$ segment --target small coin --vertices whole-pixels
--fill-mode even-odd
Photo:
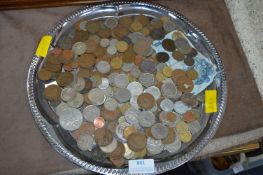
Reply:
[[[92,104],[96,105],[100,105],[104,103],[106,99],[106,97],[102,90],[98,88],[93,88],[95,89],[91,89],[88,94],[88,96],[89,100],[93,103]]]
[[[176,47],[175,46],[174,41],[170,39],[164,39],[162,42],[162,46],[165,50],[170,52],[174,51]]]
[[[195,62],[195,60],[193,58],[189,57],[185,58],[184,61],[185,65],[189,66],[193,66]]]
[[[67,102],[68,106],[75,108],[80,108],[78,107],[82,106],[83,102],[84,102],[84,98],[82,94],[78,93],[77,93],[75,97],[76,98],[74,98],[70,101]]]
[[[142,73],[139,78],[139,80],[143,86],[148,87],[153,86],[155,83],[155,78],[153,74],[149,73]]]
[[[118,142],[117,141],[117,146],[115,150],[110,153],[107,154],[108,157],[112,159],[116,159],[121,158],[123,157],[125,152],[125,148],[123,144],[124,143]]]
[[[150,127],[156,122],[155,117],[153,113],[149,111],[143,111],[139,113],[138,116],[138,120],[140,125],[144,127]]]
[[[156,80],[161,83],[168,77],[166,77],[164,76],[162,72],[157,72],[156,75]]]
[[[147,147],[146,145],[147,150],[150,154],[154,155],[158,154],[162,152],[164,148],[164,145],[163,145],[161,140],[157,140],[153,139],[150,137],[148,137],[147,140]]]
[[[114,151],[117,147],[118,143],[116,139],[114,137],[112,141],[109,145],[104,146],[100,146],[100,149],[105,153],[110,153]]]
[[[127,89],[129,90],[132,95],[139,95],[143,92],[143,88],[141,84],[138,82],[134,81],[132,82],[127,85]]]
[[[147,140],[145,134],[139,132],[135,132],[131,134],[130,134],[128,138],[127,139],[127,143],[129,147],[131,150],[136,152],[141,151],[146,147],[146,142]]]
[[[110,45],[107,49],[107,53],[110,55],[114,55],[117,51],[117,49],[114,45]]]
[[[81,91],[85,88],[86,84],[85,79],[80,77],[78,77],[76,83],[74,80],[71,85],[73,88],[74,89],[76,89],[74,90],[80,92]]]
[[[151,128],[151,132],[154,138],[157,139],[165,139],[163,138],[167,137],[168,133],[168,128],[164,125],[161,123],[158,123],[154,124]]]
[[[95,144],[94,139],[91,135],[87,134],[81,134],[76,141],[77,141],[77,146],[78,146],[80,150],[85,151],[91,151],[94,144]]]
[[[71,134],[76,140],[81,136],[79,135],[86,134],[93,135],[95,131],[95,128],[93,124],[88,122],[83,122],[80,127],[81,128],[79,128],[71,133]]]
[[[117,88],[117,89],[114,94],[115,99],[120,103],[123,103],[129,101],[131,97],[131,94],[129,90],[125,88]]]
[[[181,120],[176,123],[176,127],[175,128],[178,133],[183,133],[189,130],[189,128],[188,124]]]
[[[152,73],[152,74],[156,72],[156,68],[155,64],[152,60],[146,59],[144,60],[143,60],[140,66],[140,68],[143,72],[148,73]]]
[[[68,72],[61,72],[56,79],[58,85],[62,87],[69,85],[73,80],[73,76],[72,73]]]
[[[165,22],[164,21],[163,26],[164,30],[169,33],[170,32],[175,30],[176,29],[176,25],[175,22],[174,22],[170,20],[169,20]]]
[[[45,80],[43,81],[47,80],[50,80],[52,77],[52,72],[46,69],[47,68],[43,68],[39,70],[38,73],[38,78],[41,80]]]
[[[172,72],[172,77],[171,77],[174,82],[177,83],[180,78],[185,77],[186,77],[186,72],[184,70],[176,69]]]
[[[178,137],[177,135],[173,143],[165,145],[164,149],[171,153],[176,153],[180,150],[182,145],[181,142],[179,135]]]
[[[121,52],[125,52],[128,48],[128,46],[127,42],[123,41],[118,41],[116,45],[117,51],[123,53]]]
[[[178,90],[177,89],[174,83],[170,82],[165,82],[167,83],[162,84],[161,89],[162,95],[166,98],[175,98]]]
[[[98,71],[99,72],[104,74],[109,72],[110,70],[110,64],[106,61],[99,61],[96,65],[96,67]]]
[[[139,95],[137,101],[138,104],[141,108],[145,109],[149,109],[153,107],[154,107],[155,103],[154,97],[150,94],[148,93],[143,93]]]
[[[168,112],[172,111],[174,107],[174,103],[169,99],[165,98],[165,99],[161,101],[160,106],[160,108],[164,111]]]
[[[149,87],[143,91],[150,94],[155,98],[153,99],[157,100],[161,97],[161,93],[158,87],[154,86],[151,86]]]
[[[74,54],[79,55],[81,55],[85,53],[87,49],[87,45],[83,42],[78,42],[74,43],[72,47],[72,52],[73,50]]]
[[[135,78],[138,78],[140,76],[141,72],[138,67],[133,67],[131,71],[130,70],[130,74]]]
[[[114,57],[111,59],[111,60],[110,64],[113,69],[120,69],[122,67],[123,61],[122,62],[122,57],[118,56]]]
[[[167,62],[169,59],[169,55],[165,52],[160,52],[156,54],[156,58],[158,62],[163,63]]]
[[[189,131],[193,134],[194,134],[198,133],[201,129],[201,125],[199,121],[197,120],[195,121],[194,121],[190,123],[189,124]]]
[[[125,128],[123,132],[124,137],[127,139],[129,136],[130,135],[133,133],[137,131],[137,129],[133,126],[129,126]]]
[[[86,106],[83,110],[83,116],[87,121],[92,122],[93,122],[95,118],[100,116],[100,110],[97,106],[91,105]]]
[[[178,51],[173,51],[172,55],[175,60],[180,61],[184,60],[185,59],[185,55]]]
[[[107,98],[105,102],[104,103],[104,108],[109,111],[115,111],[113,110],[117,109],[118,105],[118,102],[113,98]]]
[[[46,99],[51,101],[58,100],[60,99],[61,89],[59,86],[55,85],[51,85],[47,86],[44,90],[44,93],[43,94]]]
[[[119,74],[115,76],[114,81],[114,85],[119,88],[126,88],[129,82],[127,74]]]
[[[94,137],[96,143],[100,146],[106,146],[112,143],[113,139],[113,135],[109,129],[102,127],[104,128],[97,128],[99,129],[95,130]]]
[[[130,29],[132,30],[130,31],[136,32],[140,31],[142,28],[143,27],[141,23],[139,22],[138,22],[134,21],[136,22],[131,23]]]
[[[192,69],[191,70],[187,70],[186,73],[187,77],[191,79],[192,80],[198,79],[197,78],[198,76],[198,72],[196,70]]]
[[[173,143],[176,137],[176,132],[175,134],[174,128],[168,128],[168,134],[163,140],[162,138],[162,143],[166,145],[169,144]]]
[[[165,66],[162,71],[165,76],[167,77],[171,77],[172,76],[172,72],[173,72],[172,68],[168,66]]]
[[[102,38],[100,41],[100,45],[101,47],[105,47],[109,46],[110,42],[108,38]]]
[[[104,25],[108,28],[112,29],[116,27],[118,24],[118,19],[114,17],[109,17],[111,18],[107,18],[104,23]]]
[[[59,113],[59,122],[62,128],[66,129],[64,130],[72,131],[77,129],[81,126],[83,119],[82,115],[80,111],[80,110],[74,108],[68,107],[69,108],[64,108],[64,110]]]
[[[191,141],[192,137],[192,135],[190,131],[185,131],[187,132],[181,133],[179,134],[180,138],[180,139],[183,143],[187,143]]]

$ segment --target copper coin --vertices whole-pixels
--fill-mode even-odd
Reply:
[[[146,137],[144,133],[134,132],[136,133],[133,133],[130,135],[129,136],[127,139],[127,143],[129,147],[131,150],[136,152],[141,151],[146,147],[146,141],[147,141]]]
[[[72,62],[73,57],[74,55],[72,50],[63,50],[62,54],[63,60],[62,60],[64,64],[68,64],[68,63]]]
[[[137,15],[135,16],[134,17],[134,21],[138,22],[142,24],[142,26],[146,26],[149,22],[149,18],[147,16],[143,15]]]
[[[119,25],[113,29],[113,33],[117,38],[121,39],[128,35],[129,31],[126,27]]]
[[[68,72],[61,72],[57,78],[56,80],[58,85],[62,87],[69,85],[73,80],[73,76],[72,73]]]
[[[54,64],[47,62],[45,64],[45,68],[50,71],[53,72],[60,72],[62,67],[62,64]]]
[[[55,56],[57,56],[63,53],[61,52],[64,51],[60,48],[57,47],[53,49],[52,52]]]
[[[154,40],[160,40],[164,38],[165,34],[163,30],[161,29],[155,29],[150,32],[150,37]]]
[[[73,39],[73,43],[78,42],[83,42],[88,39],[89,35],[88,32],[84,31],[76,31],[74,36]]]
[[[116,159],[110,158],[110,161],[117,167],[121,167],[123,164],[124,166],[125,160],[124,158],[120,158]]]
[[[87,48],[86,53],[93,53],[96,49],[98,46],[98,44],[95,39],[91,38],[90,38],[86,41],[85,42],[86,46],[87,44]]]
[[[185,55],[178,51],[174,51],[172,54],[173,58],[178,61],[181,61],[185,59]]]
[[[131,16],[123,16],[125,17],[121,17],[119,20],[119,22],[122,26],[129,27],[133,21]]]
[[[194,57],[198,54],[196,50],[197,49],[191,48],[191,51],[185,55],[187,55],[187,57]]]
[[[189,111],[188,111],[183,114],[183,118],[182,119],[187,123],[189,123],[195,121],[197,119],[193,112]]]
[[[71,135],[77,140],[81,134],[86,134],[93,135],[95,131],[95,128],[93,124],[88,122],[83,122],[80,127],[80,128],[72,132]]]
[[[80,68],[77,74],[77,76],[85,78],[88,78],[92,76],[93,72],[94,71],[90,68],[87,68],[83,69],[85,68]]]
[[[132,47],[129,47],[127,51],[124,53],[123,53],[122,57],[124,62],[130,63],[134,62],[135,58],[135,54],[132,49]]]
[[[174,142],[176,137],[176,134],[174,128],[168,128],[168,136],[167,134],[166,138],[162,139],[162,143],[165,144],[170,144]]]
[[[145,131],[145,135],[148,137],[154,138],[151,132],[151,128],[144,128]]]
[[[111,35],[111,29],[107,28],[102,28],[97,32],[99,33],[97,33],[99,37],[104,38],[109,38]]]
[[[101,117],[96,117],[93,122],[95,127],[98,128],[102,128],[105,124],[105,120]]]
[[[162,45],[164,49],[171,52],[175,50],[175,48],[176,48],[173,40],[169,39],[165,39],[162,41]]]
[[[137,99],[137,102],[140,107],[144,109],[149,109],[153,107],[154,107],[155,103],[155,99],[154,98],[151,94],[147,93],[143,93],[139,95]]]
[[[166,115],[166,120],[170,122],[175,122],[177,118],[176,114],[172,112],[168,112]]]
[[[111,131],[109,129],[105,128],[100,128],[96,130],[95,129],[94,138],[96,143],[100,146],[106,146],[112,143],[113,139],[113,135]]]
[[[177,81],[179,91],[184,92],[191,92],[193,90],[194,86],[194,84],[192,80],[187,77],[180,77]]]
[[[101,109],[101,116],[106,120],[111,121],[115,120],[119,117],[120,113],[118,109],[112,110],[114,111],[110,111],[106,110],[103,106]]]
[[[96,60],[93,54],[82,54],[79,58],[78,63],[79,61],[79,66],[83,68],[89,68],[95,65],[96,61]]]
[[[45,58],[46,63],[54,64],[58,65],[61,64],[60,60],[59,59],[55,54],[51,53],[47,55],[46,60]]]
[[[188,57],[184,59],[184,63],[188,66],[193,66],[195,62],[193,58],[189,57]]]
[[[117,159],[123,157],[124,153],[125,153],[125,149],[124,145],[120,142],[118,142],[117,147],[113,152],[107,154],[107,158],[108,157],[112,159]]]
[[[186,72],[183,70],[179,69],[175,69],[172,73],[172,76],[171,77],[175,84],[177,82],[179,78],[184,77],[186,77]]]
[[[196,97],[191,93],[184,93],[181,97],[181,101],[188,105],[188,106],[195,107],[198,105],[198,101]]]
[[[41,80],[45,80],[43,81],[47,80],[50,80],[52,77],[52,72],[51,72],[45,68],[43,68],[39,70],[37,74],[38,74],[38,78]]]
[[[59,86],[55,85],[51,85],[47,87],[44,89],[44,94],[43,94],[46,99],[52,101],[61,99],[60,98],[61,88]]]
[[[168,61],[169,59],[169,55],[167,53],[163,52],[160,52],[156,54],[156,58],[158,62],[163,62],[164,63]]]
[[[106,49],[100,46],[98,46],[93,53],[97,58],[99,58],[105,55],[106,51]]]
[[[113,133],[115,133],[117,125],[118,125],[118,122],[116,121],[111,121],[107,123],[107,128]]]
[[[192,69],[191,70],[187,70],[186,73],[187,77],[191,79],[191,80],[195,80],[198,76],[198,72],[196,70]]]

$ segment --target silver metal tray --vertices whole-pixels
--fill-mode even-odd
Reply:
[[[206,89],[217,89],[217,102],[218,110],[216,113],[208,114],[203,113],[207,120],[199,135],[179,152],[173,155],[163,154],[160,156],[153,157],[155,161],[155,168],[156,174],[162,173],[175,168],[187,162],[199,153],[214,135],[223,117],[226,105],[227,89],[225,74],[222,63],[213,45],[199,29],[182,15],[172,10],[157,4],[141,2],[111,2],[107,3],[102,3],[89,6],[80,9],[58,22],[47,34],[52,36],[53,38],[50,49],[54,48],[60,37],[69,31],[69,30],[75,22],[81,19],[93,19],[104,18],[112,16],[117,16],[143,14],[153,17],[170,16],[179,25],[181,30],[198,50],[200,52],[211,60],[216,65],[218,74],[211,85]],[[76,148],[76,144],[69,134],[59,126],[56,115],[51,108],[49,103],[42,98],[42,93],[45,85],[36,79],[36,73],[43,63],[43,59],[34,55],[28,72],[27,89],[29,102],[33,117],[36,123],[45,137],[55,150],[67,159],[85,169],[104,174],[128,174],[128,169],[127,165],[121,168],[113,168],[109,162],[98,162],[92,159],[91,155],[78,151]]]

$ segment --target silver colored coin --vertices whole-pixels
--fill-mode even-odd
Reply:
[[[111,68],[109,63],[105,61],[99,61],[96,65],[96,69],[101,73],[108,73],[109,72]]]
[[[141,73],[142,72],[138,69],[139,68],[135,66],[135,68],[134,66],[130,72],[131,75],[135,78],[139,78],[139,77]]]
[[[113,17],[109,17],[111,18],[108,18],[105,20],[104,25],[108,28],[112,29],[116,27],[118,24],[118,18]]]
[[[95,144],[94,138],[91,135],[87,134],[81,134],[79,138],[75,141],[77,141],[77,146],[78,146],[80,150],[85,151],[91,151],[93,147]]]
[[[100,89],[107,89],[109,86],[109,80],[108,79],[103,77],[102,79],[101,77],[101,84],[97,87]]]
[[[107,49],[107,53],[110,55],[114,55],[117,51],[116,47],[114,45],[110,45]]]
[[[93,105],[100,105],[104,103],[106,99],[106,96],[101,89],[97,88],[93,88],[95,89],[91,89],[88,94],[88,97],[90,101],[91,101]]]
[[[151,86],[149,87],[143,91],[146,92],[152,95],[155,99],[156,100],[157,100],[161,97],[161,93],[158,87],[154,86]]]
[[[199,121],[197,120],[195,121],[194,121],[188,124],[189,128],[189,130],[192,134],[193,135],[197,133],[201,130],[201,125]]]
[[[147,59],[143,60],[140,66],[141,70],[146,73],[152,73],[152,74],[156,72],[156,67],[155,63],[151,60],[150,59]]]
[[[139,124],[138,119],[138,115],[140,111],[137,109],[133,107],[131,107],[125,111],[124,115],[125,119],[128,123],[133,124],[137,126]]]
[[[67,109],[65,108],[71,108],[66,104],[68,103],[61,102],[57,107],[56,105],[55,111],[58,116],[60,116],[63,110]]]
[[[99,116],[100,116],[100,110],[97,106],[93,105],[90,105],[86,106],[83,110],[83,117],[88,121],[93,123],[94,119]]]
[[[181,101],[176,101],[174,104],[174,109],[177,113],[182,114],[183,114],[192,108],[186,105],[186,104]]]
[[[125,143],[123,144],[125,149],[124,158],[128,160],[133,158],[135,156],[135,152],[134,152],[128,147],[127,143]]]
[[[163,24],[163,26],[164,30],[168,33],[176,29],[176,25],[175,22],[169,20]]]
[[[177,89],[177,93],[175,97],[174,96],[174,100],[177,100],[181,98],[182,94],[182,92],[178,90]]]
[[[168,65],[165,63],[160,63],[156,65],[156,67],[157,71],[161,72],[162,71],[164,70],[162,69]]]
[[[70,87],[64,87],[66,88],[62,89],[61,94],[61,98],[62,100],[68,102],[66,101],[70,101],[73,100],[76,96],[77,92],[75,91],[76,90]]]
[[[79,26],[81,30],[86,31],[87,31],[87,21],[83,21],[81,22],[80,22]]]
[[[164,125],[161,123],[158,123],[154,124],[151,128],[151,132],[154,138],[157,139],[164,139],[168,134],[168,128]]]
[[[110,45],[115,46],[117,45],[118,41],[117,39],[113,38],[110,40]]]
[[[100,149],[105,153],[110,153],[114,151],[117,147],[118,143],[117,145],[117,141],[114,137],[112,143],[108,144],[110,145],[105,146],[101,146]]]
[[[108,47],[110,43],[109,39],[105,38],[102,38],[100,41],[100,46],[106,48],[104,47]]]
[[[175,153],[179,152],[179,151],[181,148],[182,144],[180,139],[179,136],[176,136],[175,141],[173,143],[165,145],[164,148],[166,150],[171,153]]]
[[[126,88],[129,82],[128,76],[125,74],[119,74],[115,76],[114,81],[114,85],[119,88]]]
[[[125,122],[126,122],[126,121],[124,116],[120,116],[122,117],[119,117],[118,122],[119,124]]]
[[[131,94],[129,90],[125,88],[119,88],[115,91],[114,95],[115,99],[120,103],[123,103],[129,101],[131,97]]]
[[[112,73],[108,76],[109,84],[113,86],[114,85],[114,81],[115,77],[119,74],[115,72],[114,72]]]
[[[98,35],[92,34],[94,35],[90,35],[89,38],[90,39],[94,40],[98,45],[100,43],[100,39],[101,39]]]
[[[155,117],[153,113],[149,111],[143,111],[138,114],[138,118],[139,124],[143,127],[150,127],[156,122]]]
[[[158,108],[157,104],[156,104],[151,108],[150,107],[149,111],[154,113],[157,112]]]
[[[124,136],[124,132],[123,134],[125,128],[131,125],[126,122],[121,122],[123,123],[119,123],[116,128],[116,132],[115,132],[117,137],[123,142],[126,142],[127,141]]]
[[[130,72],[135,66],[135,64],[133,63],[123,63],[122,67],[120,68],[125,72]]]
[[[131,106],[137,109],[139,109],[140,108],[137,102],[138,96],[139,95],[132,95],[130,99],[130,102]]]
[[[175,98],[177,94],[177,89],[174,83],[168,82],[164,83],[161,87],[161,89],[162,95],[166,98]]]
[[[155,83],[155,78],[153,74],[149,73],[142,73],[139,78],[139,80],[143,86],[148,87],[153,86]]]
[[[80,91],[82,91],[85,87],[86,83],[84,78],[80,77],[78,77],[76,82],[73,81],[71,85],[75,90],[79,92]]]
[[[132,82],[127,85],[127,89],[131,92],[132,95],[137,95],[137,96],[141,94],[143,91],[143,86],[138,82],[134,81]]]
[[[83,120],[82,113],[77,109],[69,107],[70,108],[65,108],[64,110],[60,112],[59,118],[59,122],[62,128],[69,131],[73,131],[77,129],[81,126]]]
[[[82,94],[78,93],[77,93],[75,98],[72,100],[67,102],[68,106],[75,108],[80,108],[78,107],[82,106],[83,102],[84,102],[84,98]]]
[[[74,54],[79,55],[84,54],[87,49],[87,45],[83,42],[77,42],[75,43],[74,43],[72,47],[72,52],[73,50]]]
[[[107,97],[113,97],[113,91],[111,87],[109,86],[108,88],[104,89],[102,89],[102,93]]]
[[[104,106],[106,110],[110,111],[114,111],[118,106],[118,102],[113,98],[107,98],[105,102],[104,101]]]
[[[170,112],[172,111],[174,107],[174,103],[169,99],[165,98],[165,99],[161,101],[160,106],[160,107],[163,111]]]
[[[135,32],[128,34],[128,39],[129,37],[133,44],[134,43],[135,43],[139,41],[140,40],[145,40],[146,39],[144,35],[142,33],[138,32]]]
[[[153,155],[154,155],[158,154],[162,152],[164,148],[164,143],[163,145],[161,140],[156,140],[149,137],[147,139],[147,143],[146,147],[148,152]]]

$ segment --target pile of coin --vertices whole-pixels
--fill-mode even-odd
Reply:
[[[198,73],[191,67],[194,63],[194,58],[197,52],[188,42],[181,33],[174,32],[173,39],[166,39],[162,41],[163,48],[168,52],[172,52],[173,59],[183,61],[189,66],[189,70],[173,69],[165,63],[171,58],[166,52],[156,53],[151,46],[154,40],[161,40],[167,33],[175,30],[178,26],[169,17],[153,18],[141,15],[116,17],[94,20],[81,20],[74,25],[74,31],[66,36],[62,36],[57,45],[47,56],[42,67],[38,72],[38,78],[47,84],[43,94],[48,101],[59,101],[58,105],[53,108],[58,116],[60,126],[70,132],[82,152],[90,151],[96,161],[104,161],[103,157],[107,157],[115,166],[120,167],[130,159],[142,158],[146,156],[154,156],[165,151],[174,154],[180,150],[183,144],[190,143],[194,134],[198,133],[201,129],[199,106],[199,101],[191,92],[194,86],[193,80],[198,77]]]

